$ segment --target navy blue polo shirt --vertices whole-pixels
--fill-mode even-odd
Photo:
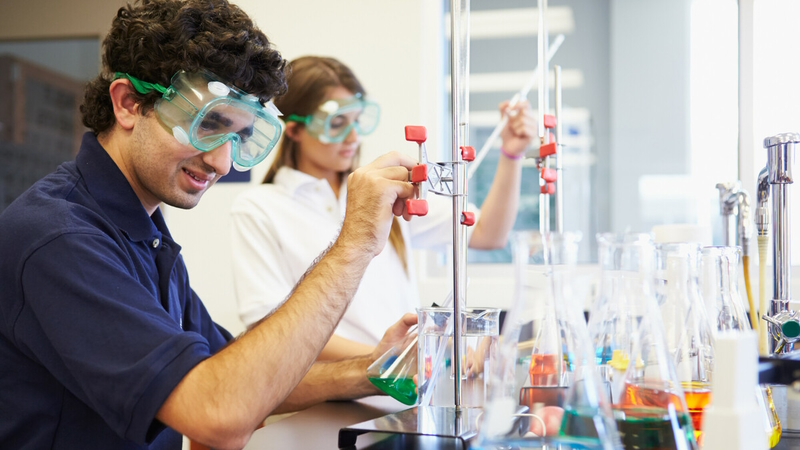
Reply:
[[[191,287],[179,247],[172,239],[160,211],[149,216],[119,169],[91,132],[85,134],[77,160],[63,164],[24,193],[0,215],[0,437],[0,447],[19,449],[98,449],[181,448],[181,436],[154,419],[157,412],[181,379],[197,364],[220,349],[233,337],[214,323]]]

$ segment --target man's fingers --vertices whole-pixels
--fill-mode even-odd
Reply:
[[[381,169],[396,166],[402,166],[409,170],[419,163],[413,158],[405,154],[393,151],[385,154],[376,159],[369,164],[362,167],[366,169]],[[405,179],[407,179],[407,174],[405,174]]]

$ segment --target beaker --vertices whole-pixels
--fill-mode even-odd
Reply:
[[[559,448],[566,449],[589,448],[618,449],[621,445],[608,399],[609,395],[598,374],[583,312],[583,303],[590,290],[591,276],[576,269],[577,246],[581,236],[574,233],[554,233],[516,232],[512,239],[515,273],[515,291],[513,304],[505,319],[498,356],[489,384],[490,393],[478,441],[478,448]],[[549,360],[554,364],[540,363]],[[552,356],[548,359],[535,357]]]
[[[710,400],[711,390],[711,379],[714,365],[713,344],[713,337],[698,286],[698,274],[700,251],[700,244],[686,243],[661,243],[656,245],[656,290],[667,343],[667,348],[674,362],[678,379],[683,389],[698,444],[702,444],[702,414]]]
[[[750,324],[747,318],[738,286],[738,266],[741,248],[731,246],[708,246],[701,249],[701,292],[711,327],[713,333],[730,330],[738,331],[750,329]],[[770,448],[775,447],[779,441],[782,433],[782,428],[774,405],[771,388],[765,385],[756,386],[755,394],[763,416],[764,428]]]
[[[418,352],[419,393],[422,399],[421,406],[451,406],[455,404],[454,383],[455,377],[453,359],[453,308],[428,307],[418,309],[420,332]],[[468,308],[461,312],[462,316],[461,348],[463,353],[461,366],[461,407],[479,407],[484,405],[487,379],[485,372],[491,367],[499,336],[499,322],[500,308]]]
[[[605,366],[604,375],[612,379],[613,410],[623,445],[628,449],[697,449],[691,419],[682,388],[676,373],[674,361],[669,351],[655,292],[655,247],[649,234],[599,234],[598,239],[598,252],[601,268],[599,295],[590,315],[590,328],[599,362]]]
[[[411,327],[402,341],[390,349],[370,365],[367,370],[367,379],[382,391],[404,404],[413,405],[417,402],[418,396],[413,378],[417,373],[418,336],[417,325]]]

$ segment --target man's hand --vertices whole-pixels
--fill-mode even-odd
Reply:
[[[537,125],[528,101],[521,101],[511,108],[509,108],[509,101],[504,101],[499,106],[501,114],[508,116],[508,122],[501,132],[503,150],[510,155],[517,156],[521,155],[530,144],[534,136],[536,136]]]
[[[405,199],[413,197],[414,187],[409,181],[409,171],[417,162],[408,156],[395,152],[391,152],[380,157],[371,163],[356,170],[349,175],[347,183],[347,202],[345,218],[340,236],[347,244],[356,245],[373,255],[379,254],[384,248],[391,226],[391,220],[394,215],[408,218],[405,209]]]
[[[375,349],[372,354],[372,359],[375,360],[381,356],[394,346],[404,342],[409,329],[414,325],[417,324],[418,318],[416,314],[408,313],[403,316],[400,320],[387,329],[383,337]]]

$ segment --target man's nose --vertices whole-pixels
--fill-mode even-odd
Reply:
[[[223,176],[228,174],[230,170],[232,162],[231,161],[231,151],[232,149],[230,139],[218,147],[203,154],[203,158],[204,162],[213,168],[218,175]]]

